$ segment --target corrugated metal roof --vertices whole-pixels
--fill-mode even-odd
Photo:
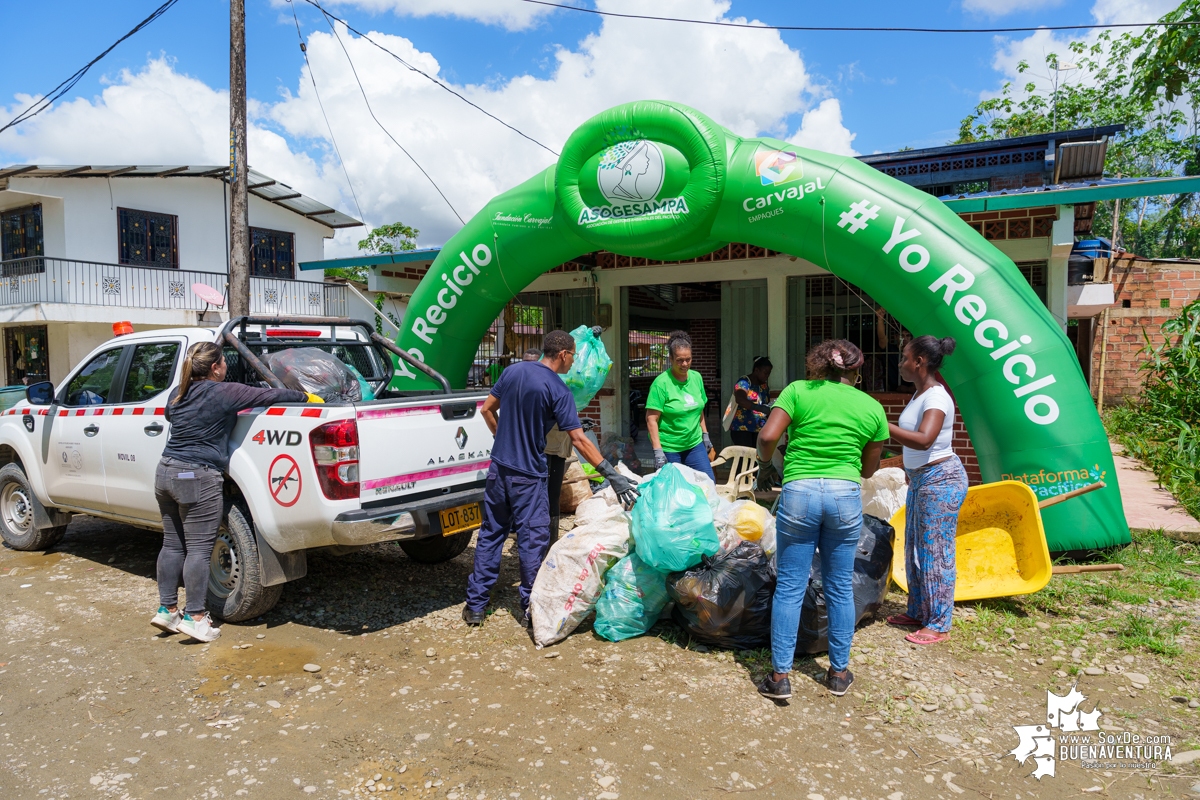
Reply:
[[[955,213],[962,213],[1027,208],[1051,205],[1071,205],[1118,198],[1124,199],[1196,192],[1200,192],[1200,176],[1185,177],[1100,179],[1094,181],[1022,188],[964,195],[951,195],[938,198]]]
[[[1054,180],[1054,184],[1076,182],[1083,180],[1099,178],[1103,175],[1108,139],[1103,139],[1099,141],[1067,143],[1060,146],[1057,152]]]
[[[1092,141],[1124,131],[1126,127],[1123,123],[1089,128],[1060,131],[1017,137],[892,152],[861,155],[856,157],[860,161],[877,166],[886,163],[939,156],[963,154],[973,152],[1034,145],[1039,144],[1047,145],[1051,141],[1062,143],[1073,141]]]
[[[442,248],[424,248],[415,250],[379,255],[369,255],[365,254],[352,257],[305,262],[299,262],[299,270],[311,270],[333,268],[343,268],[363,266],[370,267],[393,264],[431,262],[436,258]]]
[[[15,177],[52,178],[107,178],[116,177],[141,178],[182,177],[208,177],[226,181],[229,170],[227,166],[205,165],[180,166],[165,165],[13,165],[0,169],[0,180]],[[363,226],[362,222],[299,192],[286,184],[277,181],[251,168],[248,175],[249,193],[334,229]]]

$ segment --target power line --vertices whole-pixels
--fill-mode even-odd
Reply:
[[[152,23],[179,1],[177,0],[167,0],[152,13],[106,49],[53,89],[48,94],[15,117],[0,129],[0,133],[33,117],[50,107],[54,102],[72,89],[92,67],[106,56],[121,43]]]
[[[1114,28],[1133,28],[1157,26],[1170,27],[1186,27],[1200,24],[1196,22],[1168,22],[1126,23],[990,28],[943,28],[897,27],[831,26],[794,26],[742,23],[726,21],[702,20],[611,12],[541,0],[520,0],[527,3],[608,17],[682,23],[723,27],[763,30],[817,32],[893,32],[916,33],[957,34],[1009,33],[1047,31],[1107,29]]]
[[[345,20],[338,17],[324,8],[317,0],[304,0],[319,10],[327,19],[331,19],[341,23],[350,31],[390,56],[409,70],[421,75],[443,89],[520,136],[537,145],[558,158],[559,153],[510,124],[484,109],[435,77],[414,66],[390,50],[377,43],[363,32],[353,27]]]
[[[360,220],[365,222],[365,218],[358,200],[344,160],[341,154],[320,97],[311,63],[307,55],[307,48],[301,32],[293,0],[288,0],[292,11],[299,41],[299,45],[310,74],[310,78],[318,104],[327,127],[332,144],[344,173],[358,212]]]
[[[462,224],[466,223],[450,201],[434,180],[409,151],[405,149],[376,116],[347,49],[329,18],[330,15],[326,14],[326,21],[335,38],[343,50],[359,88],[371,117],[379,127],[422,173],[439,194]]]

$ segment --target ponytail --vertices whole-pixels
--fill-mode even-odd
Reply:
[[[214,342],[203,342],[192,345],[184,357],[180,386],[173,403],[177,403],[183,400],[193,380],[203,380],[208,378],[213,367],[220,362],[223,353],[220,345]]]
[[[941,368],[944,358],[953,353],[956,347],[956,340],[952,337],[937,338],[931,335],[924,335],[914,339],[908,346],[913,358],[924,358],[929,372],[935,372]]]

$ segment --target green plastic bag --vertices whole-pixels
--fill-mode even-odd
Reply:
[[[653,477],[639,484],[640,498],[633,510],[631,530],[640,559],[653,568],[662,572],[684,571],[700,563],[703,557],[715,555],[721,548],[711,509],[702,490],[687,480],[677,465],[669,463]]]
[[[574,362],[570,370],[561,377],[571,391],[578,411],[584,410],[602,386],[612,366],[612,362],[602,342],[590,327],[582,325],[570,332],[576,343],[576,353]]]
[[[605,576],[605,587],[596,605],[596,620],[592,630],[604,639],[615,642],[645,634],[654,624],[669,600],[666,587],[666,575],[646,565],[634,552],[616,563]]]
[[[370,385],[356,368],[347,362],[346,366],[358,382],[362,397],[363,402],[375,400],[375,395]]]

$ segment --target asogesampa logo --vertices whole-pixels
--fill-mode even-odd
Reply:
[[[795,152],[780,150],[764,150],[756,153],[754,157],[756,175],[760,178],[762,186],[777,185],[801,179],[803,175],[802,161]]]
[[[1083,711],[1081,707],[1087,699],[1075,685],[1065,697],[1047,691],[1046,725],[1013,726],[1019,738],[1019,744],[1009,753],[1022,764],[1032,757],[1036,767],[1031,777],[1056,776],[1056,761],[1072,761],[1087,769],[1153,769],[1162,761],[1171,759],[1171,737],[1164,735],[1142,736],[1130,733],[1113,733],[1101,731],[1099,724],[1101,711],[1097,706],[1091,711]]]
[[[583,208],[577,222],[582,225],[611,220],[664,215],[682,215],[690,212],[684,197],[657,198],[664,184],[666,167],[663,153],[659,145],[645,138],[617,143],[607,148],[601,156],[597,170],[597,182],[601,193],[611,205]]]

